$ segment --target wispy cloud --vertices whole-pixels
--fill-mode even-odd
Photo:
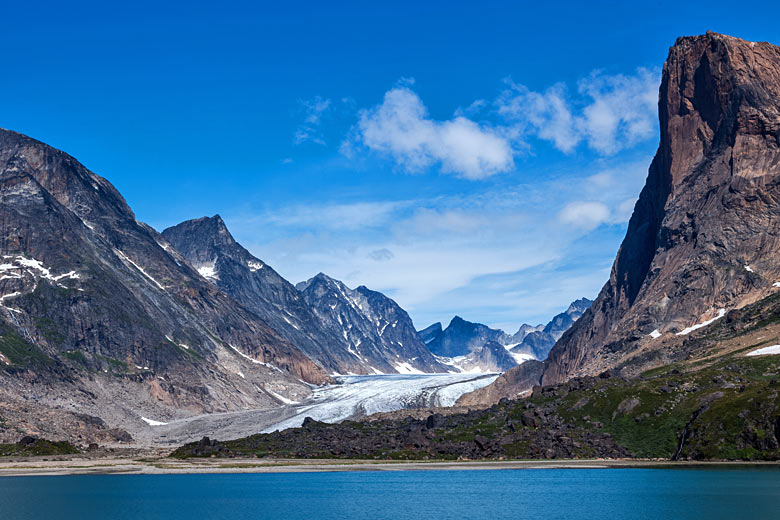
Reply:
[[[486,125],[481,125],[463,116],[459,116],[443,121],[432,120],[419,96],[407,86],[399,85],[385,93],[382,103],[369,109],[361,110],[351,135],[342,145],[342,152],[348,155],[354,153],[357,147],[363,147],[369,150],[392,158],[398,166],[409,172],[418,172],[435,165],[443,172],[470,179],[482,179],[501,172],[508,171],[514,167],[512,147],[507,139]]]
[[[322,145],[326,144],[320,127],[323,115],[332,105],[331,100],[317,96],[309,100],[301,100],[299,103],[304,114],[303,121],[296,130],[294,138],[296,144],[300,144],[309,141]]]
[[[435,166],[442,172],[469,179],[482,179],[515,169],[515,156],[528,151],[531,136],[551,143],[563,153],[571,153],[584,143],[599,155],[609,156],[656,135],[657,95],[660,73],[657,69],[638,68],[633,74],[608,75],[596,70],[578,82],[573,94],[564,83],[557,83],[539,93],[507,79],[507,87],[492,104],[493,110],[485,115],[490,104],[480,98],[466,108],[458,108],[451,119],[435,120],[429,116],[426,106],[412,88],[413,80],[404,80],[385,93],[382,102],[373,107],[358,111],[358,120],[341,146],[342,153],[351,157],[364,149],[390,158],[406,172],[419,172]],[[482,121],[474,120],[479,115],[490,116]]]
[[[559,212],[558,218],[562,223],[576,227],[588,231],[594,229],[603,223],[608,221],[610,216],[610,210],[604,203],[589,201],[576,201],[568,204]]]
[[[657,101],[660,72],[656,69],[639,68],[633,75],[608,75],[595,71],[578,82],[577,95],[571,95],[564,84],[556,84],[542,92],[535,92],[522,85],[507,80],[508,87],[496,101],[498,113],[510,123],[514,135],[521,139],[530,135],[552,142],[555,147],[566,153],[571,153],[583,140],[592,149],[602,155],[611,155],[656,135]]]
[[[635,163],[615,163],[610,168],[593,169],[596,174],[498,187],[484,187],[466,194],[398,200],[319,203],[273,208],[259,215],[230,217],[227,222],[245,245],[292,281],[301,281],[322,270],[350,285],[363,285],[389,293],[423,325],[432,318],[445,319],[451,310],[478,320],[500,316],[503,321],[532,319],[579,296],[594,296],[605,279],[605,273],[628,217],[625,207],[634,203],[649,163],[646,159]],[[566,276],[574,280],[565,287],[555,275],[556,267],[573,265]],[[557,290],[554,297],[549,289],[543,303],[538,295],[545,283]],[[535,281],[540,272],[553,272],[546,281]],[[592,258],[583,256],[587,247],[599,251]],[[502,279],[505,286],[492,287],[487,281]],[[527,302],[536,301],[537,311]],[[592,233],[599,225],[603,231]]]

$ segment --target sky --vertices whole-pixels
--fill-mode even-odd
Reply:
[[[17,130],[66,151],[115,184],[140,219],[159,230],[191,218],[220,214],[239,242],[295,284],[322,271],[352,287],[362,285],[387,293],[409,312],[418,328],[457,316],[513,331],[523,322],[544,323],[578,297],[595,298],[606,279],[658,143],[657,98],[663,62],[676,37],[713,30],[754,41],[780,42],[780,5],[772,3],[739,10],[733,2],[587,2],[263,2],[155,3],[140,1],[118,6],[111,2],[5,2],[3,8],[0,127]]]

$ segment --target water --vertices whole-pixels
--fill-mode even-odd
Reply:
[[[101,475],[54,477],[0,477],[0,519],[38,520],[49,519],[164,519],[168,520],[213,519],[436,519],[440,518],[497,519],[707,519],[778,518],[780,514],[780,469],[727,469],[723,470],[665,469],[573,469],[464,471],[382,471],[333,473],[142,475]]]

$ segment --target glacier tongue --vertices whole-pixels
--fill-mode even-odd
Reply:
[[[325,387],[318,390],[308,399],[297,406],[295,415],[268,427],[262,432],[266,433],[301,426],[305,417],[310,417],[319,421],[332,423],[356,417],[404,409],[449,406],[453,406],[459,397],[463,394],[488,385],[496,379],[497,374],[392,374],[388,375],[346,376],[337,377],[339,384]]]

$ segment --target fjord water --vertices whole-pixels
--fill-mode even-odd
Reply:
[[[751,468],[733,469],[564,469],[464,471],[386,471],[262,474],[100,475],[53,477],[0,477],[0,518],[24,520],[61,519],[164,519],[168,520],[213,519],[378,519],[405,518],[568,519],[595,518],[614,519],[777,518],[780,498],[780,469]]]

